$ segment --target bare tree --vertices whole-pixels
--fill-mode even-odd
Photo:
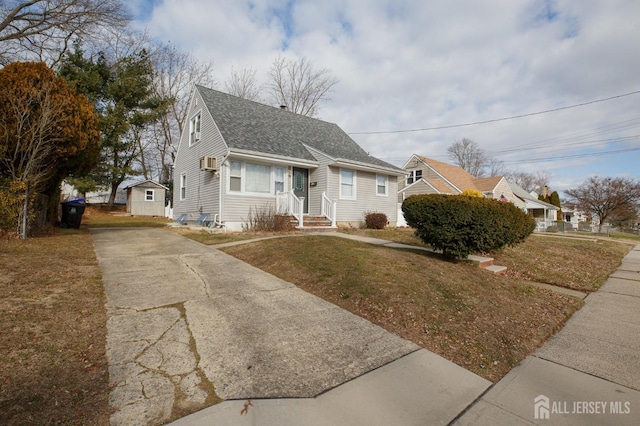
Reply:
[[[232,69],[230,78],[225,83],[225,88],[226,92],[232,95],[249,100],[256,101],[260,100],[261,89],[258,84],[256,76],[256,70],[252,68],[245,68],[238,72]]]
[[[213,77],[213,63],[200,61],[194,58],[192,54],[181,51],[174,46],[169,44],[155,46],[152,50],[151,56],[154,65],[155,73],[153,84],[156,96],[171,100],[167,111],[154,126],[149,137],[149,143],[144,150],[143,169],[146,178],[152,178],[151,174],[155,173],[161,182],[170,182],[170,172],[179,142],[180,136],[187,120],[188,104],[191,92],[195,84],[200,84],[210,87],[217,83]]]
[[[14,61],[37,58],[51,65],[58,63],[76,38],[89,39],[102,29],[108,27],[124,28],[129,19],[126,8],[121,0],[7,0],[0,2],[0,64],[6,64]]]
[[[539,171],[535,173],[530,173],[519,171],[509,171],[504,174],[507,180],[519,186],[529,192],[534,192],[532,191],[540,192],[544,187],[549,185],[552,175],[546,171]]]
[[[577,188],[564,191],[578,207],[599,217],[599,225],[598,232],[601,232],[602,224],[609,218],[617,212],[623,212],[626,210],[635,210],[640,199],[640,183],[628,178],[618,178],[606,177],[603,178],[595,176],[590,178]]]
[[[278,57],[274,61],[269,71],[270,82],[267,87],[273,102],[286,107],[291,111],[299,114],[312,117],[317,114],[320,103],[329,99],[328,95],[338,81],[327,68],[316,70],[312,63],[305,58],[298,60],[288,60],[283,57]]]
[[[500,176],[505,176],[508,172],[503,162],[492,157],[488,159],[486,167],[486,173],[489,177]]]
[[[455,142],[450,146],[447,149],[450,159],[456,162],[456,164],[471,174],[476,177],[482,177],[484,169],[489,163],[489,159],[483,150],[479,147],[477,143],[472,140],[464,138]]]

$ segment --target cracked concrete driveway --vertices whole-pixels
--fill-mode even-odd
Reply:
[[[111,418],[111,424],[160,424],[210,405],[221,399],[282,398],[312,397],[419,349],[419,347],[288,283],[212,248],[190,240],[165,229],[137,228],[91,229],[107,295],[108,325],[107,352],[112,390],[109,400],[115,411]]]

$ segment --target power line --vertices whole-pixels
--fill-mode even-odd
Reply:
[[[504,164],[526,164],[544,162],[548,162],[562,159],[581,158],[596,156],[616,154],[626,152],[631,152],[640,150],[640,148],[630,148],[628,149],[624,149],[607,151],[603,151],[591,153],[578,154],[558,156],[542,158],[526,159],[519,160],[505,161]]]
[[[519,115],[488,120],[468,123],[434,127],[426,128],[402,130],[379,131],[365,132],[352,132],[348,135],[361,135],[384,134],[405,133],[425,131],[446,129],[470,126],[490,123],[503,121],[538,115],[579,107],[620,98],[633,95],[640,93],[640,91],[636,91],[610,97],[562,107],[536,112]]]

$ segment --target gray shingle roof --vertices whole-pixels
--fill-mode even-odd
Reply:
[[[303,144],[307,145],[337,160],[346,160],[391,169],[397,172],[403,170],[369,155],[337,125],[237,97],[198,85],[198,90],[229,148],[247,150],[262,153],[314,161],[315,157]]]
[[[540,204],[540,205],[553,210],[560,210],[557,206],[547,203],[538,199],[529,193],[517,184],[510,182],[508,182],[509,186],[513,193],[524,201],[528,201]]]

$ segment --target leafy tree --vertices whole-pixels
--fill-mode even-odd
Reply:
[[[99,144],[98,122],[92,106],[86,98],[68,87],[65,82],[43,63],[12,63],[0,70],[0,119],[0,180],[6,182],[21,181],[25,187],[25,208],[22,216],[25,221],[29,195],[41,192],[49,196],[50,201],[49,218],[55,218],[60,183],[66,176],[87,174],[97,163]],[[26,236],[26,221],[23,225],[23,236]]]
[[[602,225],[608,219],[617,213],[621,213],[627,210],[637,209],[637,205],[640,200],[640,183],[632,179],[628,178],[599,177],[595,176],[590,178],[577,188],[566,190],[565,192],[578,207],[599,217],[599,225],[598,232],[601,232]]]
[[[447,148],[447,151],[451,160],[475,177],[481,177],[483,173],[483,169],[489,165],[489,161],[487,156],[477,143],[472,140],[465,138],[455,142]]]
[[[75,38],[98,39],[97,34],[104,28],[119,28],[125,26],[129,19],[126,8],[121,0],[13,0],[15,1],[0,1],[0,64],[7,64],[13,61],[37,58],[52,64],[57,63],[67,51],[70,41]]]
[[[316,69],[311,62],[304,58],[296,61],[278,57],[274,61],[269,71],[270,82],[267,88],[274,102],[287,107],[292,112],[311,117],[317,115],[319,104],[323,101],[328,99],[328,95],[332,89],[339,81],[331,75],[329,69]]]
[[[108,205],[113,206],[118,186],[126,179],[138,173],[134,166],[140,155],[141,140],[145,131],[166,111],[167,99],[156,96],[153,89],[153,67],[148,54],[144,49],[111,63],[106,59],[106,54],[98,54],[97,59],[87,58],[77,45],[75,51],[67,56],[61,65],[59,73],[80,91],[92,100],[99,119],[102,138],[100,162],[91,177],[98,186],[107,186],[111,191]]]

